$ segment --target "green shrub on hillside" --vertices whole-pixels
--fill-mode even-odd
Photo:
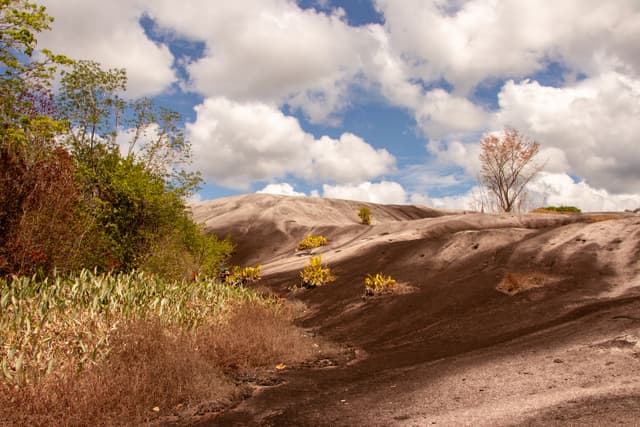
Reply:
[[[397,283],[391,276],[384,276],[381,272],[374,275],[368,274],[364,281],[365,285],[365,295],[370,296],[379,294],[388,293],[392,292],[396,287]]]
[[[261,278],[261,265],[257,265],[254,267],[247,267],[233,266],[231,270],[224,273],[224,277],[225,283],[232,285],[243,285],[257,281]]]
[[[327,284],[334,281],[335,277],[331,273],[330,269],[322,265],[321,255],[316,257],[311,257],[308,265],[305,266],[300,275],[302,282],[302,286],[306,288],[313,288]]]
[[[581,213],[581,210],[579,208],[572,206],[549,206],[547,207],[538,208],[533,211],[535,213],[555,213],[570,214],[574,214]]]
[[[328,242],[324,236],[320,235],[314,235],[308,234],[303,240],[298,243],[297,250],[304,250],[311,249],[326,245]]]
[[[361,224],[368,225],[372,224],[371,223],[371,212],[369,208],[365,206],[364,206],[360,208],[358,215],[361,220]]]

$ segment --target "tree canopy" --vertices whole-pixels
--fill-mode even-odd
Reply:
[[[74,61],[45,50],[37,51],[37,33],[50,29],[53,20],[44,7],[26,0],[0,0],[0,97],[2,102],[0,120],[0,274],[17,274],[90,268],[127,270],[141,268],[172,277],[187,277],[199,272],[212,274],[234,248],[230,242],[203,235],[186,210],[185,199],[199,188],[200,175],[188,168],[191,158],[191,146],[181,129],[181,116],[172,110],[156,106],[150,98],[126,100],[126,69],[103,69],[96,61],[84,60]],[[59,92],[55,95],[51,88],[54,75],[58,70],[61,76]]]
[[[539,144],[533,140],[520,133],[515,129],[505,128],[501,135],[490,134],[486,135],[482,138],[480,159],[482,164],[481,175],[481,180],[494,198],[500,210],[504,212],[510,212],[519,208],[525,193],[525,187],[541,169],[541,165],[535,163],[534,159],[539,150]]]

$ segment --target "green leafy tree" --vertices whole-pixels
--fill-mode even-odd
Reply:
[[[46,273],[54,268],[63,270],[75,267],[79,258],[78,243],[81,239],[80,224],[81,220],[77,215],[78,192],[74,179],[74,166],[66,151],[57,144],[54,137],[66,129],[66,122],[59,117],[50,88],[53,75],[57,65],[70,63],[68,59],[44,50],[36,58],[37,34],[48,29],[53,20],[42,6],[24,0],[0,0],[0,274],[15,273],[29,274],[39,271]]]
[[[62,72],[61,87],[60,94],[58,98],[58,105],[63,115],[71,124],[71,129],[67,137],[67,142],[76,159],[86,165],[93,168],[97,166],[98,158],[108,151],[115,151],[117,147],[117,131],[121,125],[122,116],[126,105],[120,95],[125,91],[127,79],[125,69],[119,69],[103,70],[97,62],[91,61],[76,61],[71,68]]]
[[[0,0],[0,143],[5,148],[22,148],[33,137],[49,136],[59,131],[64,124],[55,120],[51,111],[52,97],[50,90],[51,81],[58,64],[70,62],[66,57],[54,54],[47,50],[40,50],[42,59],[35,59],[34,54],[37,44],[37,33],[49,29],[53,18],[47,14],[44,7],[25,0]]]
[[[225,253],[228,248],[226,243],[201,236],[185,209],[184,199],[197,189],[201,176],[185,169],[191,160],[191,146],[180,126],[181,116],[176,112],[163,108],[157,108],[150,99],[125,101],[126,73],[123,69],[104,70],[98,63],[91,61],[79,61],[63,73],[59,101],[60,111],[70,122],[71,128],[67,136],[67,143],[77,162],[84,203],[87,213],[96,220],[93,234],[103,235],[94,251],[103,262],[102,267],[128,270],[140,266],[171,277],[200,273],[211,274],[220,257],[214,248],[218,244],[218,252]]]
[[[122,69],[103,70],[98,63],[91,61],[73,61],[45,50],[36,56],[37,33],[49,29],[53,20],[42,6],[23,0],[0,0],[0,183],[0,274],[44,272],[90,267],[129,269],[147,266],[161,274],[187,276],[190,270],[210,272],[233,250],[230,242],[203,236],[185,209],[184,199],[197,189],[201,176],[185,169],[191,158],[190,143],[185,139],[179,114],[167,109],[156,108],[149,99],[126,101],[123,95],[126,88],[126,72]],[[50,88],[56,67],[61,64],[68,66],[62,73],[60,95],[56,100]],[[161,250],[172,247],[175,251]]]
[[[107,152],[118,151],[126,158],[132,158],[137,164],[142,164],[149,173],[162,179],[167,183],[168,189],[177,193],[182,197],[187,197],[197,189],[201,179],[199,173],[187,171],[185,167],[191,163],[192,155],[190,142],[186,139],[180,124],[182,118],[179,113],[163,107],[156,107],[150,99],[146,98],[126,102],[123,97],[127,82],[126,71],[122,69],[113,69],[105,70],[95,61],[77,61],[71,69],[63,72],[60,95],[58,101],[62,114],[71,122],[71,130],[68,135],[68,143],[76,158],[86,167],[93,168],[97,167],[98,158]]]

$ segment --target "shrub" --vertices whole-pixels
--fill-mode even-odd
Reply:
[[[194,244],[189,247],[192,247],[195,255],[196,263],[199,268],[199,274],[210,278],[218,276],[223,268],[230,258],[235,247],[228,235],[225,239],[219,239],[215,234],[203,235],[199,227],[198,230],[192,233]]]
[[[361,219],[361,223],[365,225],[370,225],[371,221],[371,212],[369,208],[364,206],[360,208],[358,215]]]
[[[233,266],[231,271],[226,271],[224,275],[225,283],[233,285],[243,285],[254,282],[260,279],[261,271],[261,265],[257,265],[254,267],[245,267]]]
[[[532,211],[535,213],[553,213],[570,214],[574,214],[581,213],[581,210],[579,208],[572,206],[549,206],[547,207],[539,208]]]
[[[316,257],[311,257],[308,265],[301,271],[300,275],[302,282],[302,287],[311,288],[324,285],[334,281],[335,277],[331,273],[330,269],[322,265],[321,255]]]
[[[0,274],[32,274],[39,272],[47,274],[56,269],[60,271],[68,271],[83,265],[84,251],[80,249],[84,229],[83,225],[84,219],[78,215],[78,192],[74,179],[74,168],[72,159],[62,148],[41,147],[33,152],[13,152],[6,146],[0,148]]]
[[[382,273],[378,273],[374,276],[369,273],[365,279],[365,295],[370,296],[378,294],[388,293],[392,292],[395,288],[397,284],[395,280],[390,276],[385,277]]]
[[[328,241],[324,236],[320,235],[314,235],[308,234],[302,241],[298,243],[297,249],[302,250],[311,249],[326,245]]]

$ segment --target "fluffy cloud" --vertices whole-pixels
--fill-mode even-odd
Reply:
[[[240,101],[257,101],[271,103],[286,103],[295,108],[300,108],[314,121],[327,121],[332,114],[347,105],[347,94],[350,84],[356,80],[363,67],[363,56],[370,56],[377,45],[365,29],[350,27],[343,18],[344,12],[339,9],[327,14],[299,8],[296,2],[281,0],[249,0],[217,3],[213,8],[208,0],[194,0],[176,9],[174,0],[154,1],[151,13],[159,24],[183,36],[206,42],[205,56],[187,66],[196,90],[210,97],[222,96]]]
[[[444,137],[450,138],[476,131],[485,127],[487,123],[489,116],[482,108],[475,105],[465,98],[452,95],[442,89],[436,89],[427,93],[422,99],[416,113],[416,120],[418,124],[427,136],[431,139],[439,140]]]
[[[640,194],[611,194],[603,189],[594,188],[584,181],[574,182],[570,176],[563,174],[543,173],[528,185],[532,199],[537,201],[539,206],[555,205],[553,206],[565,205],[578,207],[584,211],[619,211],[627,209],[633,210],[640,207]]]
[[[106,68],[126,68],[128,77],[128,87],[127,96],[134,97],[155,95],[163,91],[177,79],[172,69],[173,57],[167,46],[154,43],[147,38],[139,22],[146,10],[142,1],[119,0],[101,1],[73,0],[43,0],[43,5],[47,7],[47,12],[55,18],[52,31],[42,33],[39,37],[39,46],[68,56],[75,59],[89,59],[98,61]]]
[[[400,184],[396,182],[381,181],[377,183],[365,182],[355,185],[323,185],[323,197],[332,198],[354,200],[376,203],[391,204],[403,204],[407,202],[408,194]]]
[[[545,164],[545,171],[555,173],[565,173],[585,179],[596,188],[603,188],[610,194],[637,192],[640,187],[640,152],[637,148],[637,136],[640,132],[640,80],[615,72],[611,72],[587,79],[560,88],[544,86],[535,81],[525,80],[520,82],[508,81],[498,94],[499,109],[487,121],[487,127],[498,130],[505,126],[515,127],[541,144],[538,160]],[[473,133],[470,128],[465,142],[456,139],[432,140],[427,144],[428,151],[434,156],[436,168],[446,170],[447,165],[458,166],[472,179],[477,177],[480,171],[479,148],[480,133]]]
[[[637,191],[640,186],[640,151],[637,145],[640,132],[640,81],[620,74],[611,72],[562,88],[545,87],[536,82],[524,81],[520,83],[508,82],[499,94],[500,111],[496,115],[497,125],[506,124],[516,127],[540,142],[543,149],[542,155],[550,159],[550,170],[570,173],[587,179],[591,185],[616,193]]]
[[[300,192],[295,191],[294,187],[288,183],[273,183],[266,185],[263,189],[256,192],[258,194],[272,194],[276,195],[297,196],[303,197],[307,195]]]
[[[418,127],[428,139],[427,148],[433,173],[420,175],[424,180],[457,187],[464,180],[457,166],[471,179],[479,173],[478,144],[482,132],[512,125],[542,143],[540,158],[547,161],[546,171],[585,178],[585,197],[610,197],[616,207],[622,203],[614,194],[635,193],[640,186],[640,152],[636,147],[640,126],[640,3],[636,0],[565,0],[543,8],[534,0],[373,0],[384,18],[384,25],[349,26],[343,12],[324,3],[326,13],[301,8],[294,0],[240,0],[212,5],[206,0],[191,0],[178,6],[172,0],[44,0],[49,12],[56,17],[54,31],[40,34],[41,46],[77,58],[94,58],[108,67],[127,67],[131,96],[158,94],[176,81],[172,55],[166,46],[147,39],[139,18],[150,15],[166,38],[181,38],[204,43],[204,56],[185,64],[189,81],[184,83],[207,99],[197,109],[198,119],[188,127],[198,166],[212,182],[245,190],[253,183],[285,179],[290,176],[311,182],[328,183],[328,192],[358,189],[361,182],[378,179],[394,170],[395,160],[387,151],[374,149],[364,140],[347,132],[337,139],[315,137],[304,131],[297,120],[282,113],[283,105],[303,111],[312,122],[339,123],[339,113],[349,106],[353,86],[375,91],[414,116]],[[498,110],[491,112],[471,101],[472,90],[484,81],[493,84],[512,78],[500,89]],[[518,80],[545,70],[551,61],[561,65],[567,73],[556,81],[563,87],[548,87],[532,80]],[[439,203],[460,204],[465,196],[455,199],[423,199]],[[412,186],[401,180],[410,190],[430,189],[425,185]],[[381,182],[361,191],[382,191]],[[558,178],[558,182],[575,190],[577,185]],[[442,79],[450,83],[446,89],[439,88]],[[555,185],[540,186],[553,193]]]
[[[364,71],[370,83],[377,87],[381,94],[392,103],[399,106],[404,107],[412,111],[417,110],[423,97],[423,93],[421,86],[409,80],[409,67],[400,55],[394,51],[390,43],[389,37],[383,28],[377,25],[368,26],[369,35],[377,42],[377,47],[373,55],[366,64]]]
[[[325,136],[310,143],[309,155],[312,161],[310,168],[301,174],[310,180],[333,181],[339,183],[352,183],[380,176],[393,171],[395,164],[395,158],[385,149],[375,149],[358,136],[346,132],[338,140]]]
[[[488,78],[503,77],[522,77],[542,69],[549,60],[558,60],[579,71],[591,74],[609,70],[632,70],[636,73],[640,72],[640,47],[634,42],[640,34],[640,3],[634,0],[624,0],[606,4],[596,0],[568,0],[554,3],[552,7],[541,7],[538,1],[508,0],[497,1],[487,0],[451,1],[437,0],[406,0],[401,2],[390,0],[376,0],[376,5],[385,16],[385,27],[390,36],[392,46],[404,56],[412,67],[412,76],[433,82],[443,78],[453,84],[458,93],[467,93],[480,82]]]
[[[259,103],[237,103],[224,98],[210,98],[196,108],[197,118],[195,122],[187,125],[187,132],[193,144],[195,166],[214,182],[233,188],[247,189],[252,182],[267,181],[293,175],[313,182],[320,180],[341,184],[359,182],[380,176],[392,171],[395,166],[395,158],[384,149],[375,149],[357,136],[346,133],[337,140],[327,137],[316,139],[310,134],[304,132],[294,117],[284,115],[276,106]]]

